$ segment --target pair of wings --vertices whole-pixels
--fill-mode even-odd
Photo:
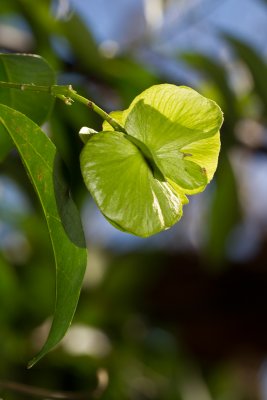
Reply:
[[[81,168],[84,180],[86,185],[104,216],[119,229],[143,237],[149,236],[169,228],[181,218],[183,204],[188,202],[187,196],[203,191],[212,178],[217,166],[220,144],[219,132],[223,119],[221,110],[215,102],[207,99],[188,87],[164,84],[151,87],[136,97],[127,110],[114,112],[112,116],[123,126],[127,133],[113,131],[108,122],[104,123],[102,132],[92,135],[86,144],[81,154]]]

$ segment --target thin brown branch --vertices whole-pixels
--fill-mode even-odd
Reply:
[[[95,390],[89,391],[77,392],[65,391],[55,391],[33,386],[11,381],[5,380],[0,381],[0,388],[6,390],[28,395],[28,396],[54,400],[84,400],[97,399],[101,397],[106,388],[108,384],[108,375],[106,370],[101,369],[97,371],[98,384]]]

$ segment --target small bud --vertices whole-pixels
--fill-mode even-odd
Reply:
[[[79,132],[80,139],[86,144],[89,139],[93,136],[99,132],[91,128],[86,127],[82,127]]]
[[[67,97],[65,97],[64,101],[66,105],[72,105],[73,101],[71,98]]]

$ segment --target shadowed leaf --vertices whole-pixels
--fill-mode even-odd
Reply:
[[[56,264],[57,284],[56,303],[53,323],[47,341],[38,355],[30,362],[29,366],[33,365],[57,344],[65,334],[72,320],[78,300],[87,261],[84,239],[78,212],[73,202],[69,196],[69,191],[60,166],[55,146],[36,124],[22,114],[4,105],[0,105],[0,121],[9,134],[18,150],[40,200],[46,218],[54,252]]]
[[[16,54],[0,54],[0,81],[25,84],[51,85],[55,84],[55,76],[54,72],[47,62],[43,58],[34,55]],[[46,120],[50,112],[54,102],[53,97],[48,93],[39,93],[7,88],[0,88],[0,103],[4,104],[23,113],[35,122],[40,125]],[[2,161],[13,146],[12,142],[2,129],[0,129],[0,161]]]

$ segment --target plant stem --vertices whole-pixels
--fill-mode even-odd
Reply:
[[[7,82],[0,81],[0,88],[18,89],[23,91],[44,92],[50,93],[51,95],[60,99],[65,102],[66,105],[71,105],[73,101],[77,101],[87,106],[87,107],[95,112],[105,120],[117,131],[127,133],[123,127],[107,113],[92,101],[80,95],[73,89],[71,85],[59,85],[45,86],[30,84],[21,84],[17,83]]]
[[[53,399],[77,400],[86,400],[91,393],[80,393],[56,392],[41,388],[27,385],[15,382],[7,381],[0,381],[0,388],[12,391],[19,393],[25,394],[32,397],[36,397]]]
[[[97,399],[101,398],[103,394],[106,390],[108,386],[109,381],[108,372],[104,369],[101,368],[96,371],[97,384],[95,388],[87,391],[81,392],[77,392],[55,391],[51,390],[33,386],[27,385],[20,383],[7,380],[0,380],[0,389],[13,391],[18,393],[25,394],[32,397],[36,397],[59,400],[80,400]]]
[[[95,103],[80,95],[72,89],[72,92],[70,96],[69,96],[72,100],[77,101],[83,104],[84,104],[95,112],[101,117],[109,123],[115,130],[116,131],[127,133],[123,127],[107,113],[97,105]]]

